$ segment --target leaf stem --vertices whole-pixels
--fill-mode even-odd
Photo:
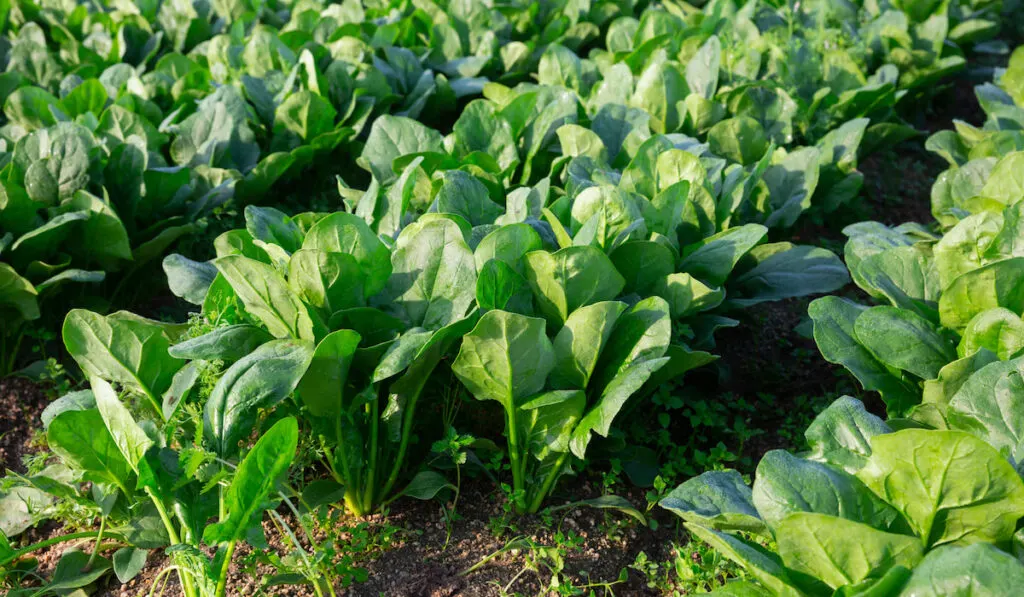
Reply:
[[[225,486],[221,484],[218,484],[218,520],[221,521],[225,520],[227,516],[224,496],[225,492]],[[220,469],[223,470],[223,467]]]
[[[226,583],[231,561],[236,544],[236,540],[232,539],[228,544],[218,577],[215,593],[215,597],[223,597],[226,593]]]
[[[371,432],[368,470],[362,506],[363,514],[367,513],[372,509],[375,491],[375,483],[379,446],[378,447],[380,422],[379,419],[379,407],[380,397],[378,392],[377,398],[370,403],[370,428]]]
[[[525,492],[524,477],[519,446],[517,424],[513,410],[515,406],[507,411],[507,430],[510,462],[513,476],[513,500],[520,491]],[[518,512],[522,513],[519,504],[513,504]]]
[[[180,569],[175,565],[174,565],[163,568],[152,581],[150,590],[147,597],[153,597],[155,593],[157,585],[162,582],[159,594],[162,596],[168,582],[168,577],[171,572],[179,572],[180,577]]]
[[[34,551],[46,548],[64,542],[72,541],[80,539],[92,539],[98,536],[98,531],[85,531],[51,538],[31,544],[25,547],[10,553],[0,559],[0,567],[3,567],[20,558]],[[117,536],[118,539],[123,541],[123,537]]]
[[[459,572],[458,576],[466,576],[471,574],[502,554],[512,549],[519,548],[525,544],[525,536],[516,536],[499,549],[486,556],[471,566]]]
[[[398,452],[395,457],[390,473],[387,480],[382,489],[380,497],[384,498],[393,488],[404,464],[405,455],[407,451],[410,438],[412,434],[412,428],[416,404],[421,393],[425,379],[418,387],[416,391],[411,395],[403,413],[403,427]]]
[[[337,451],[341,460],[341,475],[345,482],[349,482],[352,480],[351,472],[348,465],[348,457],[344,439],[344,435],[342,429],[342,415],[339,415],[335,422],[335,430],[337,445]],[[335,466],[335,464],[332,453],[332,470]]]
[[[536,513],[540,508],[544,500],[552,488],[559,475],[559,473],[565,462],[568,456],[568,452],[564,452],[557,459],[554,467],[545,479],[541,487],[539,492],[534,495],[534,498],[529,505],[527,512],[531,514]]]
[[[9,354],[9,359],[4,365],[4,370],[0,371],[0,375],[8,375],[14,372],[14,368],[17,362],[17,357],[24,335],[25,324],[23,323],[16,328],[16,333],[14,334],[15,340]],[[7,336],[5,333],[3,347],[6,352],[7,346]]]
[[[181,543],[180,538],[171,520],[161,499],[159,499],[150,487],[146,487],[145,492],[150,498],[156,508],[168,534],[172,546],[177,545]],[[186,597],[197,597],[196,591],[191,578],[187,573],[179,569],[178,572],[183,591]]]
[[[106,517],[102,516],[94,547],[85,567],[90,570],[98,554],[102,541],[106,525]]]
[[[307,557],[306,550],[302,547],[294,533],[279,514],[274,511],[270,511],[271,518],[278,522],[278,526],[281,533],[287,537],[299,555],[308,571],[313,570],[313,565]],[[305,525],[300,522],[313,550],[317,550],[317,544],[313,539]],[[319,585],[319,580],[315,579],[311,579],[314,590],[318,597],[323,597],[323,592]],[[298,512],[287,496],[279,492],[283,499],[288,505],[294,514],[298,517]],[[330,576],[320,567],[321,574],[323,573],[329,588],[331,584]],[[332,596],[334,593],[332,587],[331,589]]]
[[[335,433],[337,448],[337,459],[328,451],[328,459],[329,465],[335,477],[345,486],[345,506],[354,514],[361,517],[364,513],[358,502],[358,482],[353,477],[348,465],[348,457],[345,439],[342,428],[342,414],[339,414],[335,422]],[[341,462],[341,469],[339,474],[337,464],[339,458]]]

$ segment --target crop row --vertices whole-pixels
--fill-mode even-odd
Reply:
[[[956,130],[933,134],[926,145],[951,163],[931,188],[935,231],[915,223],[890,228],[873,221],[847,227],[846,262],[857,285],[882,305],[868,307],[837,296],[811,302],[814,336],[824,358],[846,367],[867,389],[879,392],[887,405],[888,422],[866,412],[860,401],[844,396],[819,415],[805,433],[811,452],[798,456],[780,450],[769,452],[759,464],[752,489],[736,472],[708,472],[679,486],[660,503],[687,520],[687,527],[747,570],[756,583],[734,585],[716,594],[733,596],[844,595],[936,596],[969,594],[1011,595],[1022,578],[1020,518],[1024,515],[1024,488],[1019,471],[1024,423],[1024,294],[1023,209],[1024,198],[1024,48],[1020,48],[997,80],[974,89],[988,119],[981,129],[959,121]]]
[[[775,5],[760,2],[636,7],[627,2],[531,3],[256,4],[239,2],[38,6],[18,1],[7,14],[10,49],[4,81],[3,196],[0,209],[0,305],[5,369],[13,370],[32,320],[64,318],[61,339],[90,384],[51,403],[42,420],[54,461],[43,471],[6,480],[0,568],[7,568],[37,546],[14,548],[7,540],[69,503],[103,522],[94,538],[126,545],[110,560],[73,550],[63,557],[49,590],[86,587],[112,570],[122,581],[138,573],[149,549],[165,548],[186,596],[222,595],[236,544],[264,542],[258,524],[280,504],[297,512],[338,503],[357,516],[377,511],[401,496],[430,498],[450,487],[446,476],[423,465],[421,405],[456,391],[499,403],[505,422],[512,506],[519,513],[538,512],[561,477],[585,465],[587,454],[644,395],[713,360],[714,332],[740,323],[728,314],[762,302],[836,291],[851,279],[839,258],[826,249],[775,241],[809,209],[826,215],[859,196],[859,156],[918,134],[898,116],[940,79],[966,66],[959,44],[995,50],[1001,2]],[[1021,148],[1018,135],[1000,135],[1017,112],[1019,52],[1001,84],[980,93],[995,124],[930,139],[955,166],[937,185],[936,216],[947,227],[974,210],[990,219],[969,226],[995,240],[990,255],[953,263],[945,275],[961,294],[996,289],[996,297],[952,294],[943,308],[938,237],[923,228],[853,227],[845,256],[854,280],[874,297],[894,302],[860,324],[831,297],[814,303],[815,334],[825,358],[843,363],[884,398],[902,426],[949,426],[945,400],[921,400],[917,380],[943,380],[941,368],[953,361],[959,376],[1016,353],[1003,312],[975,322],[988,307],[1024,311],[1017,291],[985,268],[1013,268],[1015,167],[990,156]],[[898,545],[870,535],[882,555],[836,581],[782,559],[756,580],[777,594],[816,594],[884,574],[888,587],[903,587],[892,564],[913,568],[927,548],[977,537],[1004,548],[1020,514],[1021,479],[994,449],[950,434],[970,448],[964,475],[989,471],[1001,524],[970,536],[965,523],[941,519],[966,537],[949,538],[900,505],[916,495],[872,497],[861,471],[890,453],[863,438],[891,429],[846,402],[821,415],[818,466],[860,508],[839,512],[846,519],[900,533]],[[701,535],[748,564],[750,544],[718,530],[758,533],[782,545],[781,526],[797,516],[787,501],[769,515],[735,476],[710,473],[681,486],[674,497],[718,495],[745,518],[714,502],[726,524],[676,504]],[[165,323],[115,309],[159,261],[172,291],[199,311],[188,323]],[[230,218],[231,210],[244,214],[244,227],[221,232],[201,254],[163,256],[180,240]],[[329,474],[299,489],[278,481],[290,470],[299,446]],[[297,579],[333,594],[331,575],[313,558],[298,567]],[[329,173],[343,206],[322,211],[318,188],[304,183]],[[925,448],[945,431],[900,432],[892,436]],[[907,325],[940,336],[907,354]],[[964,335],[960,361],[939,324]],[[870,429],[851,447],[841,426]],[[903,251],[883,259],[882,239]],[[994,223],[993,201],[1009,208]],[[777,464],[786,480],[798,464]],[[870,469],[887,476],[888,459]]]
[[[199,233],[217,213],[234,206],[278,201],[312,172],[335,171],[350,180],[366,180],[344,157],[360,154],[378,184],[388,184],[396,176],[388,157],[440,148],[440,136],[434,132],[384,130],[380,144],[364,137],[369,124],[387,113],[455,131],[445,149],[456,165],[504,187],[557,178],[556,155],[592,154],[621,169],[650,134],[686,135],[706,142],[711,154],[745,166],[763,159],[776,163],[745,218],[789,227],[814,198],[826,211],[857,195],[856,148],[865,136],[870,149],[914,133],[894,116],[897,105],[965,64],[957,43],[969,44],[996,33],[1001,2],[967,2],[905,9],[809,3],[795,11],[769,4],[714,2],[699,10],[682,5],[640,11],[629,2],[488,5],[475,3],[373,5],[351,2],[322,6],[314,2],[253,7],[241,2],[144,4],[114,3],[102,12],[87,4],[40,5],[17,1],[6,18],[10,49],[0,93],[4,108],[4,199],[0,207],[0,304],[7,320],[0,357],[7,372],[14,370],[27,321],[64,312],[70,303],[112,308],[132,303],[138,283],[176,240]],[[839,124],[870,117],[816,152],[793,146],[802,139],[817,143]],[[300,185],[298,202],[307,206],[327,185]],[[388,222],[380,232],[394,237],[402,222]],[[766,156],[768,145],[791,151]],[[465,106],[482,93],[490,102]],[[671,143],[688,147],[681,136]]]

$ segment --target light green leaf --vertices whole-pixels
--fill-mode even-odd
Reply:
[[[6,263],[0,263],[0,310],[13,309],[24,320],[37,320],[40,316],[36,290],[29,281],[19,275],[15,269]]]
[[[726,283],[728,304],[743,307],[760,303],[835,291],[850,283],[846,268],[838,257],[827,249],[806,245],[793,245],[789,243],[771,243],[755,247],[748,253],[740,271]]]
[[[273,336],[261,328],[247,324],[237,324],[217,328],[204,334],[174,345],[170,347],[169,352],[173,357],[189,360],[221,360],[229,362],[237,361],[250,353],[260,345],[273,340]]]
[[[298,426],[295,418],[289,417],[280,420],[260,437],[253,448],[240,463],[225,494],[225,510],[228,514],[218,522],[207,526],[203,534],[203,541],[214,544],[237,541],[254,525],[259,525],[259,518],[266,506],[265,502],[294,459],[298,442]]]
[[[554,339],[555,364],[551,379],[551,386],[560,389],[585,389],[616,324],[627,305],[616,301],[605,301],[581,307],[572,312]]]
[[[708,99],[713,99],[718,86],[719,72],[721,57],[721,43],[717,36],[712,36],[700,49],[686,65],[686,80],[690,90]]]
[[[858,379],[866,391],[879,391],[890,413],[902,414],[919,401],[919,391],[911,384],[895,376],[864,347],[860,344],[854,331],[855,321],[867,308],[842,298],[830,296],[815,300],[809,305],[808,313],[814,324],[814,339],[822,355],[828,362],[843,365]]]
[[[210,262],[197,262],[178,254],[171,254],[164,258],[162,262],[163,271],[167,277],[170,290],[177,296],[195,305],[201,305],[209,288],[217,274],[217,268]]]
[[[669,357],[633,361],[623,367],[604,387],[596,402],[584,415],[573,431],[570,443],[570,449],[575,456],[581,459],[585,458],[587,448],[591,439],[591,433],[595,432],[603,437],[608,437],[612,423],[627,401],[631,397],[646,383],[653,373],[668,363]]]
[[[568,451],[572,431],[582,415],[586,406],[586,394],[581,390],[554,390],[534,397],[520,407],[522,412],[520,421],[528,453],[540,462]]]
[[[998,361],[982,366],[975,372],[971,369],[969,376],[951,396],[946,405],[946,418],[951,428],[966,431],[1003,453],[1019,461],[1024,447],[1024,406],[1021,393],[1022,387],[1021,372],[1024,367],[1024,359],[1019,358],[1009,361]]]
[[[153,442],[136,422],[130,413],[120,401],[116,393],[109,383],[98,377],[92,377],[90,383],[97,407],[110,434],[128,465],[138,474],[138,465]]]
[[[314,324],[308,311],[280,273],[273,266],[239,255],[230,255],[218,258],[214,262],[219,272],[228,282],[249,313],[261,321],[274,337],[302,339],[310,341],[314,340]]]
[[[359,334],[351,330],[339,330],[326,336],[317,346],[307,369],[298,385],[297,390],[302,402],[314,417],[321,417],[333,420],[343,411],[346,385],[350,367],[361,339]]]
[[[931,551],[914,569],[913,573],[900,594],[907,597],[1000,597],[1016,593],[1024,580],[1024,566],[1015,557],[988,544],[977,543],[964,547],[945,547]]]
[[[674,262],[675,258],[671,249],[660,243],[651,241],[629,241],[619,246],[611,255],[611,259],[617,270],[624,278],[626,282],[624,292],[631,293],[646,294],[663,279],[674,272],[675,268]]]
[[[875,436],[872,440],[872,454],[865,467],[858,472],[858,477],[880,497],[900,511],[925,546],[932,547],[945,544],[966,545],[977,542],[1007,542],[1013,534],[1018,520],[1024,513],[1024,484],[1013,468],[996,450],[977,438],[959,431],[936,431],[909,429],[894,433]]]
[[[463,344],[451,369],[478,400],[494,400],[502,404],[507,411],[517,409],[527,397],[537,393],[543,388],[546,379],[554,364],[554,350],[545,333],[545,324],[541,319],[500,311],[491,311],[483,315],[472,331],[464,337]]]
[[[169,354],[170,339],[161,325],[138,318],[120,317],[117,314],[105,317],[86,310],[76,309],[69,312],[64,322],[62,333],[65,347],[87,375],[119,383],[126,388],[146,396],[155,406],[156,400],[170,385],[175,372],[185,363]]]
[[[293,292],[305,303],[321,310],[326,319],[339,310],[365,306],[362,272],[354,256],[342,253],[333,253],[310,249],[301,249],[293,254],[288,264],[288,283]]]
[[[854,327],[857,340],[881,362],[891,367],[907,371],[925,380],[937,378],[940,368],[957,358],[953,345],[942,336],[930,322],[913,312],[889,306],[879,306],[865,310],[857,316]]]
[[[940,318],[944,326],[962,332],[967,325],[977,314],[993,308],[1002,307],[1018,314],[1024,313],[1024,257],[1016,257],[987,265],[957,277],[942,294],[939,301]]]
[[[856,477],[830,465],[797,457],[783,450],[772,450],[765,455],[758,465],[753,490],[753,502],[761,516],[772,529],[777,531],[781,523],[790,515],[797,512],[805,512],[829,515],[863,523],[876,528],[883,528],[895,518],[895,513],[883,503]]]
[[[769,148],[769,144],[763,128],[760,123],[748,116],[740,116],[721,121],[712,127],[708,132],[708,140],[712,153],[744,165],[751,164],[762,157]]]
[[[431,219],[422,219],[404,229],[397,239],[392,257],[392,274],[378,304],[414,326],[435,330],[463,318],[473,307],[477,274],[473,255],[459,226],[451,219],[440,217]]]
[[[491,224],[504,213],[503,207],[491,201],[486,186],[475,177],[468,173],[459,170],[443,171],[441,185],[437,192],[431,211],[456,214],[464,218],[474,226]]]
[[[47,444],[65,463],[84,472],[84,478],[99,483],[109,484],[127,489],[127,483],[133,471],[124,458],[113,438],[108,431],[98,410],[94,409],[64,411],[52,420],[47,430]]]
[[[443,152],[442,139],[440,133],[412,119],[398,116],[384,115],[374,121],[362,153],[357,161],[360,166],[370,171],[378,182],[384,186],[390,183],[397,177],[391,165],[395,159],[409,154],[427,152]]]
[[[748,224],[721,232],[705,239],[696,246],[684,248],[685,256],[679,265],[680,271],[688,273],[710,286],[717,287],[723,285],[731,272],[741,258],[764,239],[768,232],[767,228],[758,224]]]
[[[616,298],[624,287],[624,279],[617,271],[611,261],[600,249],[590,246],[566,247],[554,253],[543,251],[533,251],[525,255],[526,275],[541,311],[552,325],[561,326],[572,312],[582,306]]]
[[[855,521],[822,514],[801,512],[789,515],[776,528],[776,539],[780,556],[789,569],[821,580],[834,589],[858,583],[868,578],[880,576],[895,565],[911,568],[921,560],[923,553],[922,545],[915,537],[880,531]]]
[[[342,212],[336,212],[321,219],[307,232],[301,248],[349,254],[355,258],[363,272],[365,296],[368,298],[378,293],[386,284],[392,270],[390,251],[362,219],[354,215]]]
[[[127,583],[138,575],[146,565],[147,558],[148,554],[148,550],[129,547],[125,547],[116,551],[112,559],[114,571],[117,578],[122,584]]]
[[[300,248],[303,244],[303,233],[288,215],[274,208],[249,205],[244,210],[247,231],[254,241],[276,245],[282,248],[286,253],[291,254]]]
[[[478,307],[484,311],[495,309],[528,315],[533,314],[533,296],[526,279],[506,263],[497,259],[490,259],[479,270],[476,286],[476,299]]]
[[[447,489],[456,490],[457,488],[452,484],[441,474],[435,471],[420,471],[399,494],[421,500],[428,500],[432,499],[443,490]]]
[[[972,319],[966,327],[957,350],[959,356],[964,357],[986,348],[993,353],[1001,360],[1008,360],[1020,355],[1024,350],[1024,322],[1019,315],[1002,307],[981,312]]]

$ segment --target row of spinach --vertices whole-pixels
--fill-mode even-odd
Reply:
[[[414,6],[404,2],[365,7],[356,1],[330,5],[304,2],[279,6],[197,2],[37,4],[13,2],[6,19],[7,45],[2,76],[4,195],[0,208],[0,305],[9,323],[3,332],[3,373],[13,371],[26,321],[61,317],[71,303],[103,310],[132,303],[138,280],[153,274],[153,267],[181,238],[201,234],[212,219],[255,202],[281,202],[297,182],[294,201],[308,206],[323,200],[315,196],[334,188],[332,162],[361,144],[357,139],[375,116],[392,113],[414,118],[429,113],[441,126],[456,114],[461,97],[477,94],[487,78],[515,80],[528,76],[532,53],[554,43],[573,43],[580,27],[590,32],[589,14],[558,7],[523,12],[514,24],[499,11],[474,3]],[[500,47],[520,49],[512,63],[499,57]],[[300,185],[311,172],[322,172],[322,184]],[[595,10],[594,18],[609,19],[619,12]],[[424,36],[430,36],[429,54],[422,56]]]
[[[857,285],[881,305],[868,307],[837,296],[811,302],[814,336],[824,357],[847,368],[867,390],[879,392],[888,409],[888,422],[866,412],[861,403],[847,396],[836,401],[806,431],[809,453],[768,452],[760,463],[751,489],[735,471],[706,473],[681,485],[660,503],[684,518],[689,529],[742,566],[754,582],[730,584],[715,594],[735,596],[870,595],[874,596],[1011,595],[1023,579],[1021,518],[1024,514],[1024,486],[1020,471],[1024,405],[1024,293],[1021,212],[1024,196],[1024,49],[1020,48],[993,83],[978,86],[975,93],[988,118],[981,128],[957,121],[955,130],[933,134],[926,146],[947,159],[951,167],[938,177],[931,192],[937,232],[915,223],[891,227],[868,221],[847,228],[846,262]]]
[[[592,123],[613,165],[628,132],[635,128],[702,139],[716,155],[746,165],[761,159],[769,145],[794,150],[800,141],[818,143],[846,122],[871,118],[821,155],[806,150],[773,155],[788,175],[767,178],[768,185],[789,187],[757,209],[779,225],[791,226],[814,186],[826,211],[855,196],[861,183],[854,154],[863,134],[865,151],[915,134],[895,113],[943,77],[965,66],[961,47],[997,51],[1000,13],[1014,10],[1013,2],[981,1],[905,5],[712,1],[698,9],[683,2],[649,6],[628,1],[485,4],[476,2],[206,2],[38,4],[25,0],[6,8],[3,85],[4,198],[0,208],[0,308],[9,322],[0,338],[1,371],[14,371],[30,321],[55,319],[75,305],[104,310],[130,305],[155,264],[171,247],[250,203],[320,205],[330,201],[331,174],[362,187],[367,175],[346,160],[370,143],[368,125],[383,113],[418,119],[443,130],[460,121],[451,154],[504,183],[534,184],[548,176],[560,149],[554,132],[562,123]],[[574,153],[602,152],[591,135],[567,131]],[[372,176],[383,185],[395,175],[385,157],[370,161]],[[499,116],[480,106],[464,111],[466,101],[483,93]],[[532,93],[521,84],[532,79],[557,91]],[[605,106],[630,108],[610,118],[598,118]]]

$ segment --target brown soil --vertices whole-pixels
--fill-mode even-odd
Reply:
[[[470,485],[460,500],[459,514],[465,518],[455,523],[446,547],[446,530],[438,503],[408,502],[389,516],[390,523],[416,530],[411,536],[368,567],[371,574],[367,583],[352,587],[348,595],[367,595],[443,597],[451,596],[482,597],[502,594],[500,588],[526,595],[547,595],[553,573],[542,565],[539,570],[529,570],[526,563],[540,552],[523,549],[498,556],[471,574],[463,575],[465,571],[518,538],[526,538],[538,546],[553,547],[568,537],[577,537],[580,546],[566,548],[562,581],[581,586],[591,583],[611,583],[616,595],[656,595],[660,593],[647,589],[642,575],[627,568],[641,551],[661,561],[668,558],[676,528],[669,513],[662,511],[653,513],[660,521],[657,533],[618,512],[606,512],[583,507],[554,513],[553,524],[546,525],[536,517],[509,520],[509,526],[501,526],[504,498],[491,484],[481,481]],[[575,480],[562,490],[576,500],[597,496],[599,492],[587,481]],[[640,491],[628,496],[635,505],[642,507],[645,502]],[[622,583],[617,582],[625,569],[629,577]],[[552,507],[569,501],[551,499]],[[600,587],[594,587],[598,595],[602,594]]]
[[[812,330],[807,315],[807,306],[813,298],[801,298],[759,305],[747,311],[740,326],[720,331],[717,338],[718,352],[721,356],[720,391],[744,397],[757,410],[749,415],[751,426],[765,431],[744,445],[744,461],[755,465],[767,450],[782,448],[793,450],[804,449],[802,434],[803,427],[835,398],[847,393],[864,401],[870,410],[884,415],[884,406],[876,396],[865,395],[844,369],[828,363],[821,358],[813,339],[804,335]]]
[[[439,502],[398,501],[387,516],[376,515],[361,520],[345,517],[323,529],[332,529],[343,557],[336,558],[337,570],[365,574],[364,582],[336,583],[337,595],[401,597],[498,596],[503,590],[522,595],[556,595],[550,590],[553,560],[543,560],[545,548],[561,545],[565,565],[558,574],[559,581],[581,587],[590,584],[598,595],[604,595],[603,582],[617,595],[653,596],[661,593],[647,587],[645,576],[628,567],[642,550],[654,561],[672,560],[678,542],[686,537],[672,514],[656,508],[650,515],[659,522],[657,532],[616,511],[605,511],[581,507],[554,512],[547,521],[537,517],[504,517],[502,493],[488,481],[469,480],[456,508],[460,518],[452,524],[449,538]],[[266,558],[283,558],[293,553],[290,541],[268,520],[263,525],[271,549],[262,552],[241,544],[236,551],[228,582],[228,595],[256,595],[262,581],[276,573]],[[99,597],[140,597],[147,594],[169,562],[161,552],[153,551],[142,574],[122,586],[111,577],[95,594]],[[66,548],[91,549],[90,542],[60,544],[36,554],[42,575],[50,574]],[[562,492],[578,500],[599,495],[597,488],[583,480],[570,480]],[[312,586],[285,585],[267,588],[263,594],[296,597],[314,597]],[[63,533],[55,524],[26,532],[26,544]],[[170,573],[162,595],[176,597],[181,595],[176,575]],[[281,514],[306,549],[309,545],[292,516]],[[471,573],[465,571],[500,550],[520,543],[519,550],[507,549]],[[646,502],[641,491],[625,496],[642,509]],[[313,534],[323,543],[328,534],[321,529]],[[552,499],[552,507],[569,502]],[[362,547],[344,550],[345,543]],[[532,570],[528,563],[538,562]]]
[[[937,176],[949,166],[943,159],[923,149],[926,137],[920,137],[870,155],[862,161],[859,168],[865,176],[864,195],[868,202],[871,218],[889,225],[913,222],[929,225],[934,221],[930,209],[931,188]],[[929,107],[914,124],[928,136],[940,131],[953,129],[955,119],[980,126],[985,118],[973,90],[976,83],[965,74],[950,81],[933,99]]]
[[[904,150],[887,150],[868,157],[859,167],[866,177],[863,193],[871,208],[870,218],[891,226],[914,221],[927,226],[933,222],[930,207],[931,186],[939,174],[949,166],[944,160],[924,151],[922,147],[917,146]]]
[[[959,120],[980,126],[985,119],[985,115],[976,97],[974,87],[978,84],[988,81],[972,80],[970,76],[965,73],[951,80],[931,103],[923,124],[924,129],[930,134],[943,130],[952,129],[954,120]],[[1001,57],[998,66],[1003,66]]]
[[[33,439],[35,432],[39,427],[40,415],[50,400],[44,388],[38,384],[26,379],[14,377],[0,379],[0,470],[10,469],[19,472],[24,472],[22,457],[33,451]]]

